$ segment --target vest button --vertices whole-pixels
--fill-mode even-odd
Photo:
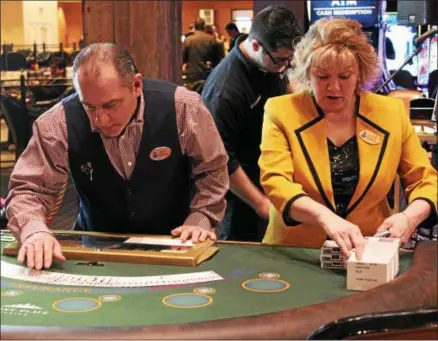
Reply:
[[[132,191],[129,187],[127,190],[127,194],[131,195],[132,193]]]
[[[131,217],[135,217],[136,216],[136,212],[134,211],[132,212],[131,213]]]

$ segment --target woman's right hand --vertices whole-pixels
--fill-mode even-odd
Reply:
[[[352,249],[355,249],[357,259],[360,260],[362,256],[365,240],[358,226],[338,216],[332,212],[328,212],[324,217],[321,217],[321,224],[327,235],[333,240],[334,240],[345,256],[350,257]]]

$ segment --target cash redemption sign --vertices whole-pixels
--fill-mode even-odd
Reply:
[[[379,0],[364,0],[350,1],[346,0],[342,1],[334,1],[312,0],[311,3],[311,15],[310,19],[312,23],[317,20],[324,17],[343,17],[357,20],[364,26],[371,26],[378,23],[379,9]]]

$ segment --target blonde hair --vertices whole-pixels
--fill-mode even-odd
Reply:
[[[362,26],[358,21],[349,19],[341,18],[330,19],[324,18],[315,22],[297,45],[295,49],[294,57],[292,63],[293,70],[290,74],[291,81],[299,83],[301,87],[309,87],[310,83],[310,70],[311,66],[316,64],[324,68],[330,67],[336,63],[341,63],[341,65],[354,58],[357,62],[359,67],[359,77],[356,91],[368,89],[377,82],[380,74],[380,67],[378,57],[373,46],[369,43],[365,33],[361,30]]]

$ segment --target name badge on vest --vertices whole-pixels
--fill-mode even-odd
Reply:
[[[157,147],[150,152],[150,158],[155,161],[160,161],[166,159],[171,155],[172,151],[169,147]]]
[[[93,171],[92,164],[91,162],[87,162],[86,164],[80,166],[81,171],[90,177],[90,181],[92,181]]]
[[[375,145],[380,144],[380,137],[376,134],[368,130],[363,130],[359,135],[365,142],[371,145]]]

